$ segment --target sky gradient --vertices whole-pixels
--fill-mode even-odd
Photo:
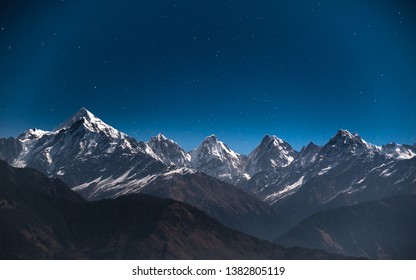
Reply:
[[[237,152],[248,154],[266,134],[274,134],[287,141],[298,150],[310,141],[323,145],[340,128],[356,132],[369,142],[379,145],[389,142],[412,144],[416,142],[416,12],[414,1],[361,0],[339,1],[226,1],[222,0],[200,1],[116,1],[68,0],[15,1],[7,0],[0,3],[0,137],[15,136],[32,127],[50,130],[84,107],[109,124],[139,140],[146,140],[160,132],[175,140],[187,150],[193,149],[208,135],[213,133]]]

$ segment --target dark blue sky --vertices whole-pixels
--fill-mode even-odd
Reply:
[[[3,0],[0,5],[0,136],[15,136],[29,128],[52,129],[84,106],[106,122],[140,140],[145,140],[161,131],[189,150],[198,145],[206,135],[214,133],[236,151],[246,154],[257,145],[265,134],[275,134],[299,149],[310,141],[323,145],[340,127],[357,132],[370,143],[381,144],[392,141],[413,144],[416,139],[416,13],[414,1],[353,0],[345,1],[242,1],[211,0],[207,1],[103,1],[82,0],[29,1]]]

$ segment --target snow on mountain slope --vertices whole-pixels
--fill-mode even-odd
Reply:
[[[381,149],[382,153],[387,157],[397,159],[410,159],[416,156],[416,148],[408,145],[404,145],[393,143],[389,143],[387,144],[382,146]]]
[[[304,176],[302,176],[295,182],[289,185],[287,185],[281,190],[277,192],[267,196],[265,199],[265,201],[272,201],[272,202],[285,197],[297,191],[298,188],[302,186],[303,182]]]
[[[167,165],[174,165],[180,167],[190,167],[191,156],[182,149],[177,143],[170,139],[169,139],[161,133],[153,137],[146,143],[158,159]]]
[[[148,172],[147,174],[141,175],[137,173],[138,168],[132,168],[123,173],[118,176],[110,175],[105,178],[99,177],[92,181],[80,185],[73,188],[73,190],[81,194],[81,195],[89,200],[96,200],[106,198],[113,198],[129,194],[139,193],[146,189],[149,184],[156,180],[168,180],[176,174],[181,175],[192,174],[196,172],[195,170],[183,167],[184,168],[176,168],[172,167],[171,169],[164,169],[163,172],[154,172],[156,173]]]
[[[356,134],[353,134],[346,130],[340,130],[321,148],[311,143],[307,147],[303,148],[296,158],[291,164],[275,170],[263,173],[259,173],[253,176],[250,181],[246,182],[243,187],[256,193],[273,205],[278,204],[281,199],[290,200],[290,197],[308,186],[308,181],[321,182],[323,187],[326,180],[332,180],[332,186],[333,190],[325,194],[326,200],[325,204],[330,200],[335,198],[339,193],[350,193],[363,188],[362,182],[366,182],[367,175],[373,178],[380,178],[389,176],[395,172],[401,176],[400,178],[395,176],[395,181],[402,180],[406,182],[410,182],[414,171],[406,169],[402,166],[397,170],[393,168],[378,171],[375,168],[383,164],[386,166],[395,165],[397,159],[410,158],[413,156],[409,145],[394,145],[379,147],[368,143]],[[408,168],[412,166],[409,161],[407,163]],[[359,165],[361,169],[355,169]]]
[[[34,147],[43,136],[48,136],[53,134],[53,132],[46,131],[34,128],[35,129],[30,129],[20,135],[17,139],[21,144],[22,148],[21,152],[18,155],[14,160],[13,162],[13,166],[18,167],[25,167],[27,161],[30,156],[30,154],[33,150]]]
[[[270,201],[275,209],[292,223],[296,223],[309,216],[322,210],[357,204],[358,203],[401,195],[416,194],[416,158],[405,160],[399,160],[387,159],[381,155],[377,155],[372,158],[352,157],[330,169],[325,173],[319,176],[314,176],[307,181],[294,193],[279,200]]]
[[[287,166],[279,168],[274,171],[257,173],[247,182],[242,185],[246,189],[253,192],[261,197],[275,208],[286,220],[287,224],[295,223],[321,210],[350,205],[375,199],[381,199],[397,195],[410,194],[416,193],[416,162],[411,150],[412,146],[394,144],[389,146],[378,147],[365,141],[360,137],[345,130],[340,130],[321,148],[314,145],[309,145],[303,149],[295,160]]]
[[[124,133],[117,130],[111,126],[105,123],[100,119],[84,108],[81,108],[77,113],[56,128],[55,127],[54,132],[58,132],[63,129],[69,129],[75,122],[82,121],[84,128],[92,132],[103,133],[107,135],[108,137],[116,139],[127,138],[128,136]]]
[[[352,156],[367,155],[371,156],[375,154],[380,153],[380,147],[368,143],[364,140],[357,134],[353,134],[346,130],[341,129],[334,135],[324,147],[320,150],[319,157],[333,158],[335,160],[341,160]]]
[[[224,181],[235,184],[240,181],[249,179],[249,175],[245,171],[246,167],[246,163],[243,157],[233,151],[226,145],[222,142],[214,135],[210,135],[204,140],[198,148],[190,152],[191,156],[191,166],[200,171]]]
[[[146,145],[137,141],[123,133],[106,124],[87,110],[83,108],[53,131],[30,130],[20,135],[18,139],[22,144],[22,151],[14,161],[14,166],[26,166],[35,168],[48,175],[61,178],[71,187],[86,185],[93,187],[95,192],[123,184],[120,179],[127,171],[131,172],[131,180],[139,180],[147,176],[162,173],[166,170],[166,166],[146,152]]]
[[[249,156],[249,160],[247,166],[247,170],[250,175],[253,175],[261,171],[272,171],[277,168],[284,167],[288,165],[293,161],[297,154],[295,150],[286,142],[279,138],[275,136],[266,135],[261,142]]]
[[[52,131],[46,131],[34,129],[26,131],[16,139],[0,139],[0,157],[16,166],[36,168],[50,177],[58,177],[89,199],[108,198],[141,191],[156,180],[160,182],[166,179],[168,186],[174,183],[171,174],[179,174],[183,176],[196,170],[226,182],[238,185],[295,219],[311,213],[306,210],[317,211],[321,207],[338,206],[356,201],[362,201],[372,197],[383,197],[383,195],[406,194],[416,191],[415,146],[389,144],[379,147],[368,143],[360,137],[345,130],[340,130],[322,147],[310,143],[298,153],[291,148],[289,144],[274,136],[265,136],[259,146],[247,157],[234,152],[214,135],[209,136],[193,152],[187,153],[176,143],[161,134],[150,139],[147,143],[139,142],[125,134],[106,124],[83,107],[79,112]],[[292,213],[294,204],[300,208]]]
[[[304,167],[313,164],[316,160],[321,149],[321,147],[311,142],[305,147],[303,147],[297,156],[295,161],[292,163],[300,167]]]

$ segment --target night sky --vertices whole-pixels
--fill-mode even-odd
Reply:
[[[310,141],[323,145],[340,128],[356,132],[369,142],[380,145],[391,141],[412,144],[416,142],[416,4],[412,1],[363,0],[333,1],[256,1],[250,0],[168,1],[164,0],[140,1],[77,0],[33,1],[2,0],[0,6],[0,136],[16,136],[23,131],[34,127],[50,130],[84,107],[112,126],[140,140],[146,140],[160,132],[173,139],[188,150],[195,148],[207,135],[214,133],[237,152],[248,153],[257,145],[265,134],[274,134],[290,143],[298,150]]]

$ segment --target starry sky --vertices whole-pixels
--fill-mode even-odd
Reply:
[[[175,140],[187,150],[193,149],[208,135],[214,133],[237,152],[247,154],[257,145],[265,134],[274,134],[287,141],[298,150],[311,141],[322,145],[341,128],[356,132],[369,142],[380,145],[389,142],[414,144],[416,140],[416,2],[400,0],[322,0],[318,1],[286,0],[233,0],[187,0],[118,1],[100,0],[42,0],[36,1],[2,0],[0,6],[0,137],[16,136],[29,128],[52,129],[84,107],[109,124],[139,140],[146,140],[160,132]]]

